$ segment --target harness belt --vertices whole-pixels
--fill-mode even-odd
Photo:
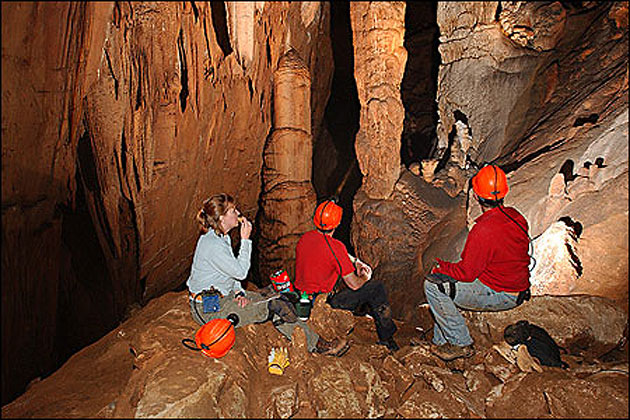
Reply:
[[[531,293],[529,288],[525,290],[518,293],[516,304],[518,306],[522,304],[524,300],[525,301],[529,301],[531,297]]]
[[[453,300],[454,300],[456,293],[456,289],[455,282],[449,282],[449,297]],[[437,285],[438,289],[441,293],[446,294],[446,292],[444,288],[443,283],[437,283]]]

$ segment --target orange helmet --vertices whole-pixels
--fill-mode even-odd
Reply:
[[[509,190],[506,176],[503,170],[495,165],[486,165],[472,178],[472,186],[475,193],[480,197],[486,200],[497,201],[502,199],[505,197]]]
[[[224,356],[232,347],[235,341],[235,336],[234,325],[230,320],[222,318],[218,318],[209,321],[198,330],[195,336],[195,342],[198,348],[205,355],[212,358],[219,358]]]
[[[327,200],[319,204],[315,211],[313,218],[313,222],[318,229],[325,231],[335,229],[340,223],[342,218],[343,210],[340,206],[336,204],[334,200]]]

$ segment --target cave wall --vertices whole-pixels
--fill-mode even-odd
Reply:
[[[353,242],[359,256],[375,266],[374,276],[387,284],[395,315],[407,320],[415,315],[414,307],[425,300],[420,286],[423,275],[437,256],[457,262],[468,230],[480,210],[472,198],[467,199],[467,182],[485,161],[501,165],[506,171],[511,189],[504,203],[519,209],[529,221],[537,266],[531,275],[535,294],[592,294],[611,298],[627,310],[628,284],[628,166],[627,137],[628,89],[628,8],[626,3],[583,2],[579,4],[552,2],[438,2],[437,17],[440,33],[438,49],[441,57],[436,98],[438,112],[437,147],[416,172],[402,168],[391,195],[382,200],[374,200],[359,191],[354,202]],[[447,193],[429,195],[432,188]],[[409,290],[417,291],[410,298]]]
[[[311,99],[313,138],[318,137],[332,75],[328,4],[316,2],[188,2],[2,3],[2,346],[2,402],[21,390],[28,380],[58,366],[56,327],[60,295],[68,306],[78,305],[93,311],[85,317],[115,316],[114,323],[130,313],[132,307],[181,284],[186,279],[198,232],[194,216],[204,198],[222,190],[234,195],[242,211],[253,220],[256,216],[263,148],[271,128],[272,76],[281,55],[291,47],[299,53],[312,76]],[[70,276],[77,282],[87,281],[72,273],[72,256],[62,242],[62,228],[77,210],[78,189],[82,193],[101,252],[109,288],[101,293],[98,288],[74,283],[75,293],[62,289]],[[73,337],[79,347],[107,332],[92,332],[93,338]],[[98,310],[107,301],[108,310]]]

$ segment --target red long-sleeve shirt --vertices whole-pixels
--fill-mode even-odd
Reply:
[[[455,263],[440,261],[439,268],[435,268],[436,272],[446,274],[459,281],[466,282],[471,282],[478,278],[484,284],[496,291],[517,292],[525,290],[529,287],[529,238],[501,209],[528,231],[527,221],[516,209],[507,207],[489,209],[475,220],[475,224],[469,233],[459,262]]]

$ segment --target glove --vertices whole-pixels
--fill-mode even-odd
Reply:
[[[283,347],[277,348],[272,348],[268,358],[268,369],[269,373],[277,375],[282,375],[285,369],[289,364],[288,353],[287,349]]]

